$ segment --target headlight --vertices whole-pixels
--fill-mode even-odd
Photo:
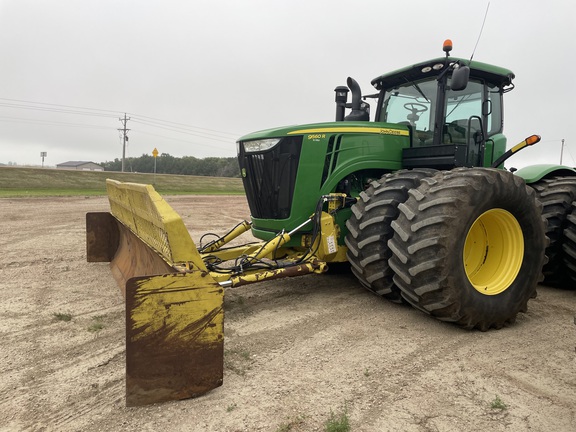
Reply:
[[[280,138],[274,138],[272,139],[263,139],[259,140],[247,141],[243,143],[244,147],[244,151],[248,153],[261,152],[268,150],[275,146],[280,140]]]

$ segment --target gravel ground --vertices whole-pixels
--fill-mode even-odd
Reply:
[[[515,325],[499,331],[470,332],[439,322],[414,309],[382,300],[364,290],[350,274],[315,275],[268,282],[227,290],[225,304],[225,384],[200,398],[136,408],[124,407],[124,302],[106,264],[88,264],[85,257],[84,218],[87,211],[107,211],[106,198],[72,198],[0,199],[0,295],[0,431],[98,431],[103,430],[156,431],[321,431],[330,415],[347,415],[353,431],[576,431],[576,325],[576,291],[539,287],[538,297],[530,302],[528,312],[519,316]],[[249,214],[244,197],[178,197],[166,198],[182,216],[196,242],[204,231],[222,233]],[[71,314],[71,321],[57,320],[53,314]]]

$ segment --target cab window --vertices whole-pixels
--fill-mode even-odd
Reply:
[[[465,90],[459,91],[448,90],[446,96],[446,111],[444,137],[444,143],[467,144],[472,135],[480,130],[481,126],[482,112],[483,98],[484,88],[483,84],[477,81],[470,80]]]
[[[415,130],[422,131],[427,131],[431,132],[433,128],[433,113],[435,105],[437,86],[436,80],[426,80],[428,81],[412,82],[386,91],[384,95],[382,109],[380,113],[379,121],[393,123],[411,125]]]

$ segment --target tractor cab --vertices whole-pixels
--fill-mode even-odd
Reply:
[[[373,80],[372,84],[379,90],[375,121],[405,125],[409,128],[411,139],[410,147],[403,150],[403,166],[407,168],[426,167],[441,169],[449,169],[460,166],[488,166],[505,151],[506,139],[503,134],[502,95],[513,88],[512,81],[514,74],[506,69],[482,63],[449,57],[452,43],[448,41],[443,45],[447,57],[430,60],[383,75]]]

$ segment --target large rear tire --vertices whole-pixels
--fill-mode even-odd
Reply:
[[[568,223],[567,217],[570,212],[572,202],[576,199],[576,177],[556,177],[548,179],[543,179],[531,185],[536,190],[537,196],[543,207],[542,214],[547,223],[546,235],[550,239],[550,243],[546,250],[546,254],[548,258],[548,263],[543,266],[544,279],[543,283],[553,286],[564,287],[572,287],[571,279],[569,275],[570,270],[566,263],[570,263],[570,257],[564,257],[565,254],[563,246],[566,240],[564,233]]]
[[[576,201],[573,201],[570,211],[566,219],[566,227],[563,232],[564,240],[562,247],[563,251],[563,262],[566,273],[571,281],[562,287],[567,288],[576,289],[575,284],[576,286]]]
[[[393,280],[401,290],[404,298],[415,307],[444,321],[449,321],[466,328],[477,328],[483,331],[493,328],[500,328],[515,321],[517,313],[526,310],[528,300],[536,295],[536,288],[545,258],[544,251],[547,245],[544,222],[541,215],[541,205],[536,199],[534,190],[526,186],[524,180],[508,172],[496,169],[466,168],[442,172],[432,178],[424,178],[419,188],[410,191],[410,198],[399,206],[400,214],[392,224],[394,235],[388,244],[393,254],[388,263],[396,274]]]
[[[362,191],[357,202],[352,208],[352,215],[347,222],[348,234],[345,239],[348,250],[347,258],[351,265],[352,272],[367,289],[394,302],[402,302],[400,290],[393,283],[393,273],[388,264],[388,260],[391,254],[387,244],[393,233],[390,224],[398,215],[398,205],[407,199],[409,190],[418,186],[422,178],[434,175],[438,171],[431,169],[415,169],[398,171],[384,176],[380,179],[372,182],[366,191]]]

